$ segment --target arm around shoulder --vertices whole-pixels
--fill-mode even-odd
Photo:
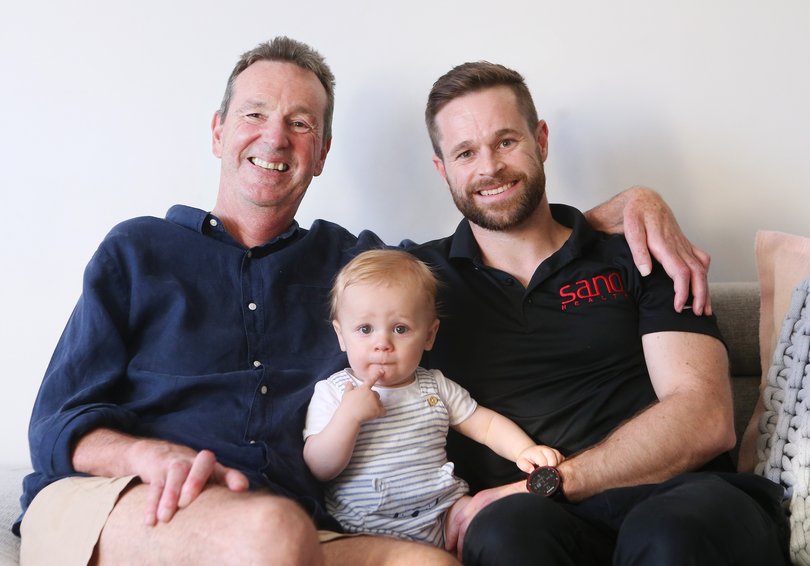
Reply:
[[[711,256],[687,240],[670,208],[658,193],[649,188],[637,186],[629,189],[585,213],[587,219],[595,229],[609,233],[624,233],[629,245],[636,265],[642,275],[648,275],[652,268],[651,256],[655,257],[662,265],[674,283],[675,294],[674,307],[679,313],[688,301],[690,290],[693,298],[691,307],[696,314],[711,314],[711,304],[709,295],[707,275]]]

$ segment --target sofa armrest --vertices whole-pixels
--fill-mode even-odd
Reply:
[[[731,379],[735,408],[735,429],[737,436],[737,447],[731,452],[736,464],[739,443],[759,397],[759,386],[761,378],[759,339],[759,286],[757,282],[721,282],[711,284],[710,288],[713,311],[717,317],[718,325],[725,339],[729,355]]]

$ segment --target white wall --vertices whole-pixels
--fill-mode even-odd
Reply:
[[[457,63],[481,58],[503,63],[523,71],[551,131],[551,154],[546,166],[550,198],[586,208],[635,183],[651,185],[663,194],[694,241],[713,253],[713,280],[747,280],[756,278],[752,252],[756,228],[768,228],[810,236],[810,7],[808,0],[682,0],[666,2],[643,0],[583,1],[515,0],[507,3],[414,1],[400,4],[373,1],[221,2],[202,0],[115,2],[92,0],[48,4],[35,1],[5,5],[0,23],[0,150],[4,233],[0,245],[0,381],[1,463],[27,463],[26,426],[35,394],[53,348],[78,295],[83,267],[110,226],[132,215],[161,215],[175,202],[212,208],[219,168],[210,151],[209,124],[238,54],[275,35],[286,34],[310,43],[325,54],[338,78],[335,138],[324,176],[315,180],[298,218],[304,224],[323,216],[355,230],[371,227],[392,243],[405,236],[420,240],[448,234],[459,218],[433,166],[422,119],[424,99],[434,79]]]

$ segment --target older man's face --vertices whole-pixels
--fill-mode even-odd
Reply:
[[[324,119],[328,95],[317,77],[311,72],[287,62],[259,61],[246,68],[236,79],[227,116],[223,122],[217,113],[212,124],[214,154],[221,159],[220,197],[229,200],[234,204],[276,208],[276,212],[293,216],[313,177],[321,174],[331,140],[323,140]]]

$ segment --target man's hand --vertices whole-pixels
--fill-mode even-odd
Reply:
[[[162,441],[144,439],[136,442],[131,448],[131,456],[135,471],[142,481],[150,486],[144,520],[147,525],[154,525],[159,522],[169,522],[177,510],[189,506],[209,483],[221,484],[233,491],[244,491],[248,489],[249,483],[245,475],[234,469],[225,467],[217,462],[214,454],[208,450],[197,452],[187,447]]]
[[[191,448],[161,440],[134,437],[111,429],[99,428],[88,433],[79,440],[73,450],[72,463],[75,471],[102,477],[121,477],[137,475],[150,489],[145,517],[146,524],[153,525],[158,521],[168,522],[179,508],[187,507],[199,495],[207,483],[218,483],[233,491],[246,491],[250,485],[245,475],[237,470],[225,467],[218,463],[213,453],[207,450],[197,452]]]
[[[536,467],[547,466],[556,466],[564,460],[564,456],[557,450],[551,447],[543,445],[534,445],[522,451],[516,461],[517,466],[523,471],[530,474]]]
[[[501,498],[517,493],[527,493],[525,481],[519,481],[514,483],[485,490],[479,492],[456,512],[449,516],[445,531],[445,549],[451,551],[455,548],[460,561],[462,554],[464,537],[471,521],[479,511],[491,503]]]
[[[660,196],[653,190],[642,187],[633,187],[587,213],[588,221],[598,230],[610,233],[625,233],[635,264],[644,277],[650,273],[652,265],[651,255],[660,262],[668,275],[673,279],[675,292],[674,309],[680,313],[688,299],[690,288],[693,296],[692,310],[696,315],[711,314],[707,275],[710,262],[710,255],[690,243],[681,230],[671,210]]]

